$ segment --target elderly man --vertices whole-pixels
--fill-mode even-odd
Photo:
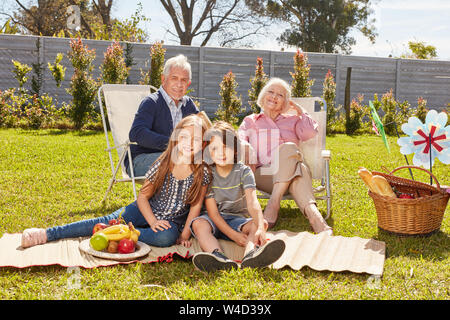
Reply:
[[[134,176],[144,176],[150,166],[167,147],[171,133],[179,121],[184,117],[199,112],[192,99],[186,95],[187,90],[191,82],[191,66],[184,55],[179,55],[166,61],[161,78],[162,84],[158,91],[151,94],[142,101],[135,116],[129,135],[130,141],[138,143],[135,145],[131,145],[131,154],[133,161]],[[125,158],[125,165],[127,169],[127,173],[131,175],[129,159]]]

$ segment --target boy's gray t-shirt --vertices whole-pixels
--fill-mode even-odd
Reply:
[[[223,177],[218,174],[214,165],[212,168],[212,172],[213,178],[207,193],[206,198],[214,198],[216,201],[218,209],[221,214],[229,214],[248,217],[249,215],[244,190],[248,188],[256,188],[255,178],[251,168],[240,162],[234,164],[233,168],[227,177]]]

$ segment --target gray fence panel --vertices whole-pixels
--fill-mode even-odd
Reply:
[[[418,97],[422,97],[428,101],[428,107],[440,110],[446,107],[450,102],[450,61],[436,61],[350,56],[333,54],[307,53],[308,61],[311,67],[310,78],[315,80],[311,91],[313,96],[321,96],[326,73],[330,70],[335,78],[337,90],[336,104],[343,104],[346,79],[348,66],[352,68],[351,81],[351,98],[356,98],[359,94],[363,94],[365,103],[372,99],[374,94],[382,95],[392,89],[395,96],[399,101],[408,100],[412,106],[416,106]],[[164,45],[166,51],[165,60],[180,53],[187,56],[192,65],[192,76],[191,95],[200,102],[202,108],[212,117],[220,103],[220,84],[225,74],[231,70],[234,74],[238,85],[236,89],[238,94],[242,98],[243,106],[248,108],[248,91],[250,87],[250,80],[254,75],[257,57],[263,58],[264,71],[269,76],[279,77],[291,83],[292,79],[294,52],[282,52],[262,50]],[[40,60],[45,70],[42,90],[57,98],[59,102],[70,102],[71,98],[65,89],[69,87],[73,69],[67,55],[70,48],[70,39],[2,34],[0,38],[0,90],[19,86],[11,73],[13,66],[11,60],[15,59],[29,65]],[[136,84],[143,79],[142,72],[147,72],[150,66],[150,54],[151,44],[131,43],[133,62],[129,77],[131,83]],[[47,67],[48,62],[52,63],[59,52],[64,54],[63,65],[67,67],[65,79],[60,88],[56,87],[54,80]],[[95,80],[101,76],[99,68],[104,58],[104,53],[112,41],[82,40],[91,49],[95,49],[96,54],[94,74]],[[36,42],[39,38],[42,47],[39,54],[36,48]],[[30,80],[26,83],[26,88],[30,88]],[[28,75],[31,79],[32,71]]]

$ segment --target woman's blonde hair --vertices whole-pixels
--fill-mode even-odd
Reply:
[[[263,100],[268,91],[270,87],[274,85],[278,85],[282,87],[285,91],[285,105],[281,112],[282,113],[284,113],[288,111],[290,107],[289,102],[291,98],[291,90],[289,84],[284,80],[280,78],[274,77],[273,76],[261,90],[258,96],[257,101],[258,106],[264,111]]]
[[[181,129],[192,126],[195,128],[201,128],[202,142],[205,133],[207,129],[207,125],[203,118],[195,114],[193,114],[182,119],[175,128],[172,133],[166,150],[158,157],[157,161],[160,161],[160,165],[158,170],[152,183],[154,190],[153,194],[158,193],[161,189],[167,176],[170,183],[171,175],[169,174],[173,169],[175,164],[172,160],[176,159],[176,155],[173,155],[174,150],[177,150],[178,139],[181,131]],[[208,174],[211,175],[209,168],[202,160],[202,153],[206,143],[202,143],[202,148],[197,155],[192,155],[190,165],[194,177],[194,181],[187,194],[186,203],[192,205],[196,204],[200,199],[200,195],[204,173],[205,165],[207,168]],[[194,134],[199,131],[194,129]],[[200,161],[196,161],[196,159],[200,159]]]

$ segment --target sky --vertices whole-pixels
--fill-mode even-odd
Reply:
[[[357,44],[352,47],[352,55],[359,56],[387,57],[391,55],[397,57],[409,51],[407,45],[409,41],[423,41],[428,45],[432,45],[436,47],[439,60],[450,60],[450,0],[378,0],[372,7],[374,11],[373,16],[376,20],[375,24],[378,36],[374,45],[358,31],[352,32]],[[178,40],[166,32],[168,28],[173,28],[172,21],[163,8],[159,0],[117,0],[112,15],[120,19],[130,17],[136,10],[140,1],[143,5],[143,14],[151,21],[143,26],[150,35],[150,42],[163,40],[168,44],[178,44]],[[284,46],[277,43],[276,34],[260,41],[253,47],[256,49],[279,50]],[[285,50],[293,51],[297,48],[285,48]],[[192,45],[200,45],[195,43]]]

